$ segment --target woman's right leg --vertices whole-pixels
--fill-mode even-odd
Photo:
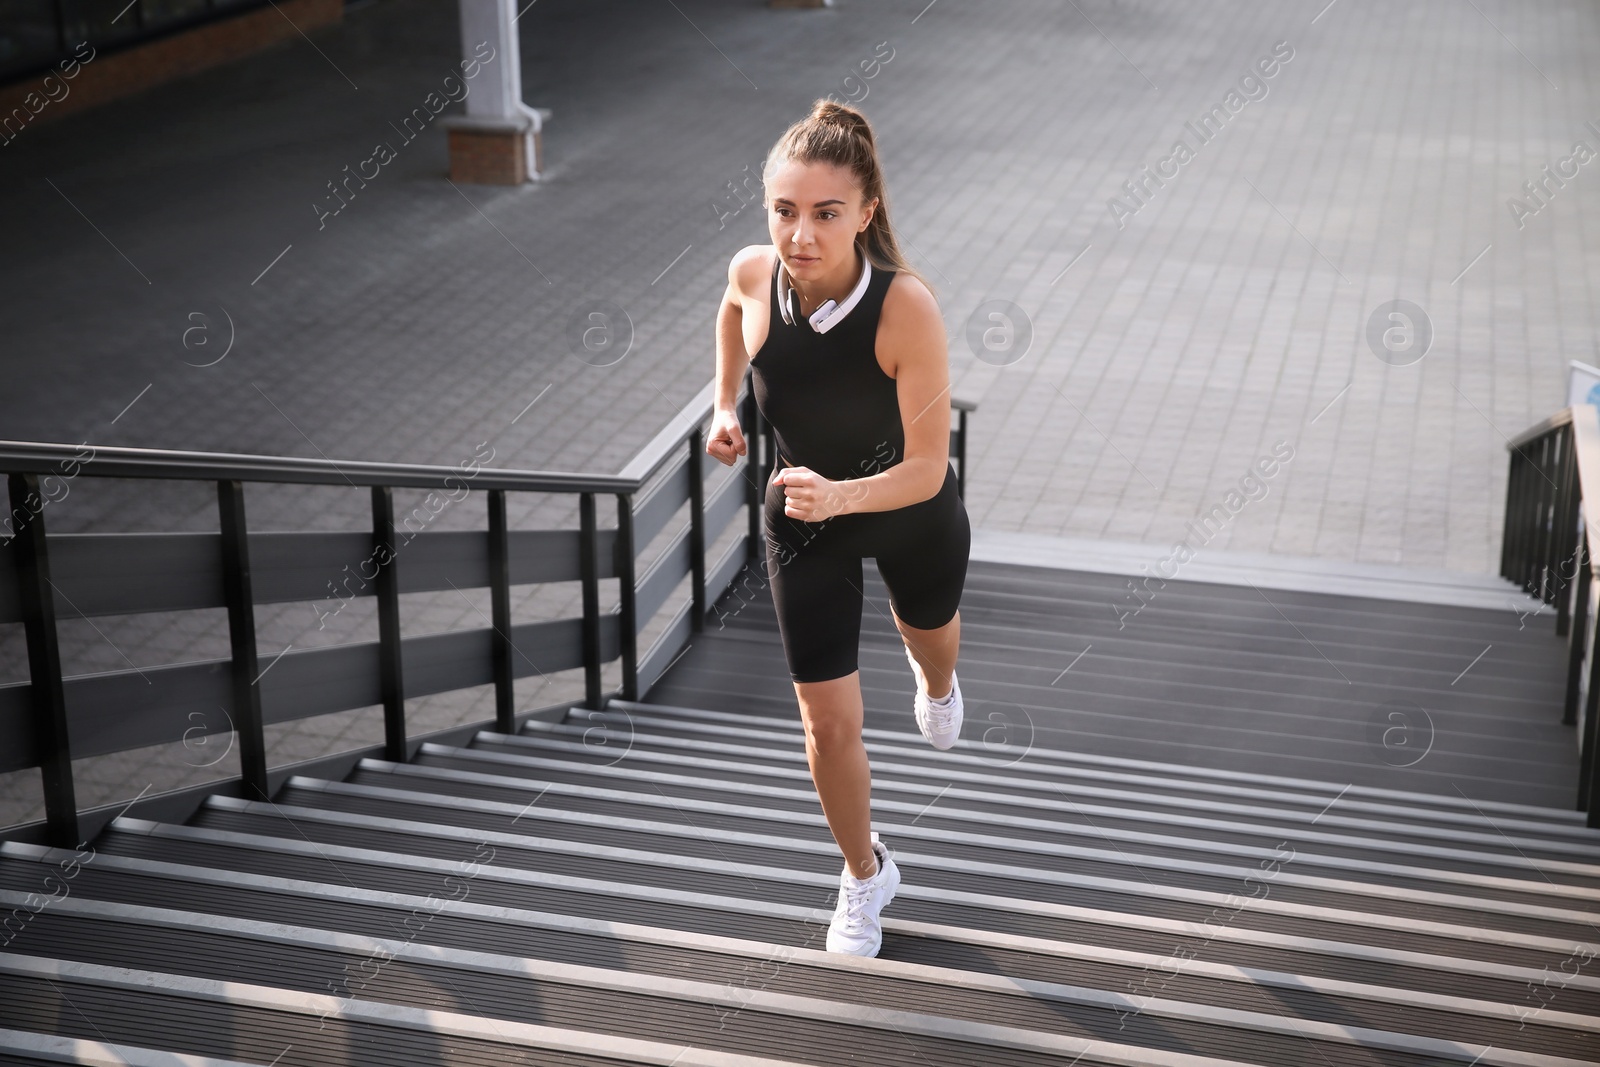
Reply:
[[[870,768],[862,737],[863,703],[857,666],[862,606],[862,558],[829,550],[833,532],[827,525],[814,526],[785,518],[769,489],[766,513],[768,575],[785,655],[805,731],[807,759],[821,806],[850,873],[857,878],[871,877],[878,863],[871,845]]]
[[[794,683],[805,732],[807,758],[822,809],[852,876],[865,879],[876,873],[877,861],[871,846],[870,785],[870,763],[862,740],[863,702],[857,671],[828,681]]]

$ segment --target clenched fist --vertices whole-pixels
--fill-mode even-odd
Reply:
[[[848,511],[851,498],[842,483],[832,481],[805,467],[796,466],[777,469],[770,483],[785,494],[784,512],[787,517],[808,522],[820,522]]]
[[[714,413],[707,436],[706,449],[707,453],[725,465],[731,466],[739,456],[747,455],[747,447],[741,431],[737,414],[732,410],[723,409]]]

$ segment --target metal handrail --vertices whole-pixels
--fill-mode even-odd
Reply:
[[[643,480],[624,476],[480,467],[470,473],[461,468],[434,465],[267,456],[254,454],[25,442],[0,440],[0,469],[10,473],[49,475],[57,473],[62,464],[76,463],[106,477],[256,482],[402,488],[446,489],[468,477],[475,487],[491,490],[612,493],[637,491]],[[93,454],[89,460],[82,457],[86,449]],[[688,432],[679,431],[678,441]]]
[[[1551,431],[1572,424],[1574,409],[1570,406],[1555,413],[1509,440],[1506,448],[1511,451],[1517,451],[1541,438]]]
[[[1600,669],[1600,625],[1590,628],[1591,601],[1600,573],[1600,411],[1586,404],[1565,408],[1508,441],[1509,465],[1501,563],[1501,576],[1519,583],[1527,593],[1557,608],[1556,633],[1569,639],[1569,654],[1562,723],[1579,724],[1580,766],[1576,809],[1587,812],[1587,825],[1600,828]]]

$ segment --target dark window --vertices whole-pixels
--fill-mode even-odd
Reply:
[[[269,0],[0,0],[0,85],[43,75],[73,54],[85,42],[93,47],[96,56],[214,19],[223,18],[251,8],[264,6]]]
[[[57,21],[57,4],[52,0],[0,0],[0,81],[8,81],[15,74],[39,69],[52,63],[63,52]]]

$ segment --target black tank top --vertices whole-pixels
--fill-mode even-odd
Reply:
[[[896,272],[875,267],[860,301],[826,333],[817,332],[802,318],[790,326],[779,311],[778,259],[775,255],[769,295],[768,335],[751,363],[753,393],[762,415],[772,427],[782,465],[806,467],[834,481],[877,474],[903,459],[904,437],[895,380],[884,373],[876,358],[875,343],[883,300]]]

